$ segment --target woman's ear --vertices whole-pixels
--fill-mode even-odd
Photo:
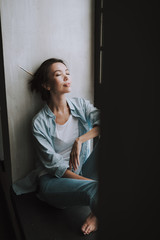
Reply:
[[[50,91],[50,87],[46,84],[48,83],[44,83],[43,85],[42,83],[42,87],[49,91]]]

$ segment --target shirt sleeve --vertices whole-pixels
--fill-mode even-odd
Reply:
[[[56,153],[51,143],[51,141],[45,132],[44,130],[44,133],[40,126],[36,126],[35,124],[32,124],[32,132],[34,139],[35,147],[37,152],[38,158],[41,162],[44,167],[47,171],[48,173],[59,178],[63,176],[68,167],[68,165],[60,154]]]
[[[87,121],[91,126],[92,127],[94,127],[96,125],[100,125],[100,110],[97,108],[92,105],[94,104],[91,104],[89,100],[84,100],[83,98],[83,108],[85,111],[85,113]]]

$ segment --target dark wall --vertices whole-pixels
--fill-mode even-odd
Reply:
[[[102,143],[99,162],[100,184],[100,209],[99,213],[100,217],[100,237],[97,239],[104,239],[103,233],[105,233],[105,239],[130,239],[144,239],[149,236],[152,239],[156,239],[160,234],[158,221],[160,210],[159,206],[160,198],[160,179],[159,181],[160,171],[158,165],[160,158],[160,120],[159,115],[160,97],[158,83],[160,79],[159,74],[159,15],[158,1],[150,1],[150,3],[139,1],[104,1],[104,53],[103,82],[99,96],[101,101],[102,121]]]

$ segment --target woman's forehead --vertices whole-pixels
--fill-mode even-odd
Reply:
[[[66,66],[62,63],[60,62],[56,62],[58,63],[54,63],[50,66],[50,70],[54,72],[57,71],[61,71],[68,70]]]

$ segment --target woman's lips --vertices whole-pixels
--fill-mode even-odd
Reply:
[[[70,87],[71,83],[69,82],[67,83],[65,83],[64,86],[66,87]]]

